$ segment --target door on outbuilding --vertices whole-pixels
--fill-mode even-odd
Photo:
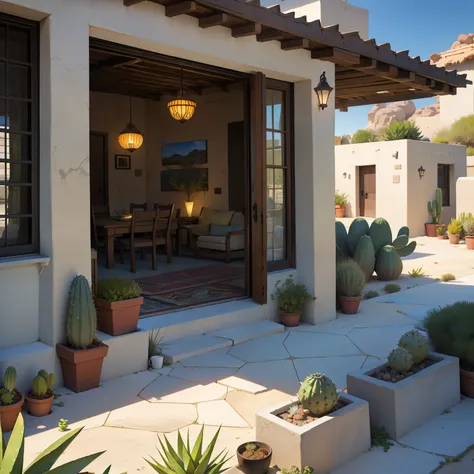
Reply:
[[[359,167],[359,208],[359,216],[376,218],[376,168],[374,164],[370,166],[363,166]]]

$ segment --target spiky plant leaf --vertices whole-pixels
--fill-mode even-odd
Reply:
[[[109,474],[111,469],[111,465],[109,465],[103,473],[104,474]]]
[[[186,474],[186,471],[184,470],[184,466],[183,462],[175,451],[165,435],[163,435],[166,444],[166,448],[163,447],[170,466],[176,474]]]
[[[144,458],[147,463],[157,472],[160,474],[174,474],[173,470],[164,466],[160,464],[151,456],[150,456],[154,463],[150,462],[148,459]]]
[[[82,470],[105,452],[106,451],[102,451],[97,453],[86,456],[69,462],[48,471],[48,474],[79,474]]]
[[[183,462],[183,467],[187,474],[191,474],[194,472],[195,466],[193,461],[184,443],[180,432],[178,432],[178,453],[181,458]]]
[[[204,430],[204,424],[199,433],[191,453],[191,457],[192,457],[196,466],[196,468],[201,459],[202,453],[202,449]],[[188,434],[189,436],[189,432],[188,430]]]
[[[24,444],[24,421],[22,415],[19,414],[3,457],[0,469],[0,474],[21,474],[23,470]]]
[[[219,428],[203,454],[198,466],[195,471],[195,474],[205,474],[215,446],[219,434],[221,429],[221,427],[219,427]]]

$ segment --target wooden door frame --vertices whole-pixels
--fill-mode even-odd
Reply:
[[[372,165],[362,165],[358,166],[358,177],[357,175],[358,182],[358,186],[359,208],[359,214],[362,218],[366,216],[366,200],[364,196],[364,188],[363,190],[364,183],[364,179],[365,171],[369,168],[373,168],[375,177],[376,177],[376,164]],[[375,186],[375,197],[376,195],[377,189]],[[376,196],[375,198],[375,207],[376,205]],[[376,210],[376,206],[375,209]]]
[[[110,205],[109,198],[109,164],[108,141],[108,132],[94,131],[90,130],[90,135],[102,136],[104,139],[104,144],[105,166],[105,179],[104,188],[106,199],[106,203],[105,205],[108,210],[110,210],[109,203]],[[90,169],[91,169],[91,161],[89,165]],[[91,160],[91,155],[90,157],[90,162]],[[89,181],[90,184],[90,178]],[[91,195],[91,190],[90,193]],[[91,204],[92,206],[92,201]]]

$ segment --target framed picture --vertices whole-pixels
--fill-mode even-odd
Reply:
[[[130,170],[131,168],[131,155],[115,155],[115,169],[126,170]]]
[[[161,151],[163,166],[177,165],[190,167],[188,166],[203,164],[207,163],[207,140],[198,140],[192,141],[178,143],[164,144]]]

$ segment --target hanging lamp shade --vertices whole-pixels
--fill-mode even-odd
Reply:
[[[136,126],[132,122],[132,99],[130,95],[130,120],[129,122],[119,135],[118,140],[120,146],[130,152],[134,151],[142,146],[144,139],[143,135],[139,131]]]
[[[197,103],[193,101],[189,100],[185,98],[185,92],[183,84],[183,69],[181,69],[181,89],[178,95],[177,99],[173,100],[168,103],[168,109],[172,117],[177,121],[182,124],[189,120],[193,117]]]

